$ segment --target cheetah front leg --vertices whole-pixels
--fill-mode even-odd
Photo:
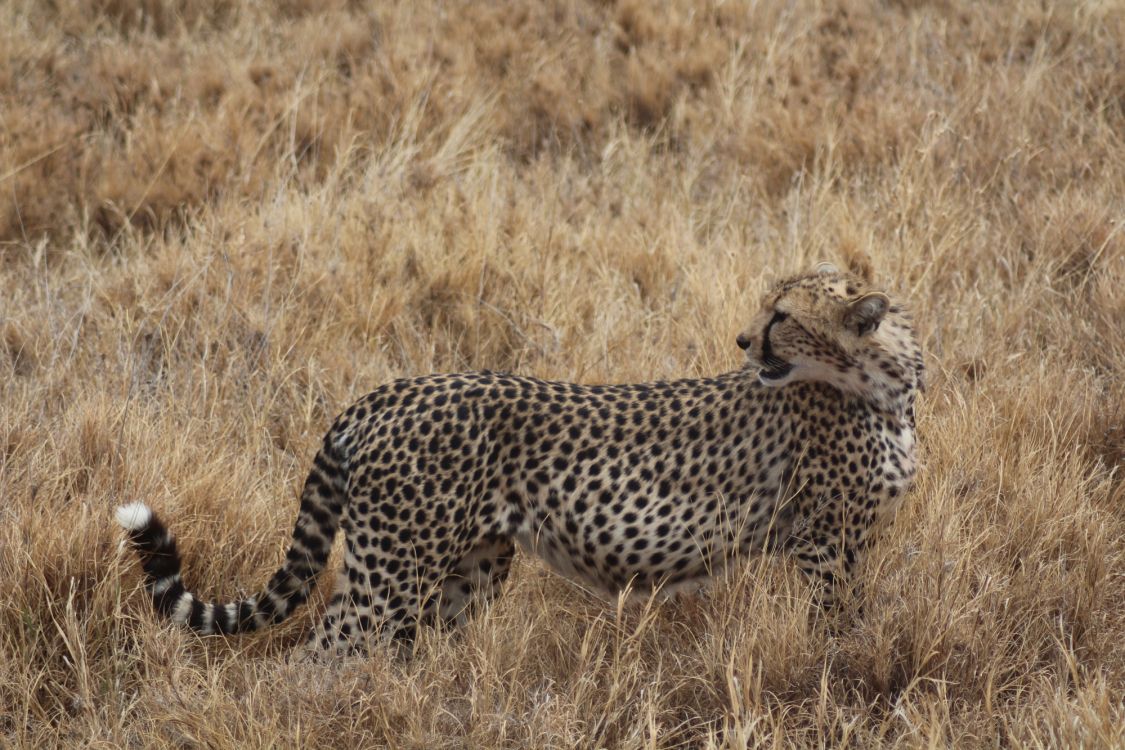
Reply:
[[[867,528],[861,519],[848,512],[842,499],[821,498],[810,514],[797,520],[789,535],[786,546],[790,554],[796,559],[798,567],[813,581],[816,588],[816,601],[825,610],[836,610],[856,593],[856,580],[854,574],[860,563],[866,546]]]

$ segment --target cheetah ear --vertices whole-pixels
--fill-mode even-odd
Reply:
[[[881,292],[871,292],[862,295],[848,302],[844,317],[844,326],[857,336],[863,336],[877,329],[889,308],[889,298]]]
[[[837,266],[829,262],[821,262],[816,267],[816,274],[829,275],[839,274],[839,270]]]

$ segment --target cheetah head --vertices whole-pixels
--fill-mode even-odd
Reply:
[[[766,387],[781,387],[796,381],[821,382],[890,410],[912,408],[914,391],[922,386],[922,360],[908,313],[885,293],[871,287],[869,271],[842,272],[835,266],[823,262],[814,272],[781,281],[766,295],[762,310],[748,330],[737,337],[737,344],[746,352],[751,366],[757,368],[759,382]]]

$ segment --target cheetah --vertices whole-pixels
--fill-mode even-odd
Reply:
[[[765,296],[759,316],[735,342],[747,354],[744,367],[712,377],[640,384],[584,385],[485,371],[401,379],[379,387],[347,408],[329,428],[306,481],[285,561],[259,593],[227,603],[206,603],[185,589],[176,542],[160,519],[142,502],[118,508],[117,517],[141,560],[147,589],[158,612],[201,634],[239,634],[282,621],[305,601],[326,563],[338,530],[345,532],[344,563],[322,624],[309,636],[313,650],[362,651],[369,639],[411,638],[421,623],[458,623],[494,597],[510,570],[516,546],[543,558],[553,569],[607,594],[700,585],[742,552],[787,551],[814,581],[824,607],[836,605],[877,525],[894,514],[915,475],[915,399],[924,382],[922,358],[907,310],[871,285],[870,274],[823,264],[811,272],[781,281]]]

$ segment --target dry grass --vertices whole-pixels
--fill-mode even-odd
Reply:
[[[707,2],[387,3],[197,0],[10,0],[0,17],[0,745],[437,747],[1125,746],[1125,161],[1125,10],[1118,2]],[[221,596],[260,584],[282,559],[302,474],[330,417],[354,397],[394,376],[486,366],[579,381],[625,381],[717,372],[740,363],[733,339],[766,284],[779,274],[858,250],[870,255],[886,281],[914,303],[931,375],[919,425],[924,466],[911,498],[865,570],[872,590],[866,613],[834,631],[805,616],[805,583],[778,561],[757,561],[707,595],[618,611],[524,558],[500,602],[459,637],[427,633],[411,661],[375,657],[330,668],[290,658],[321,605],[318,600],[276,631],[235,641],[201,640],[155,621],[110,513],[120,500],[144,497],[173,520],[196,589]]]

